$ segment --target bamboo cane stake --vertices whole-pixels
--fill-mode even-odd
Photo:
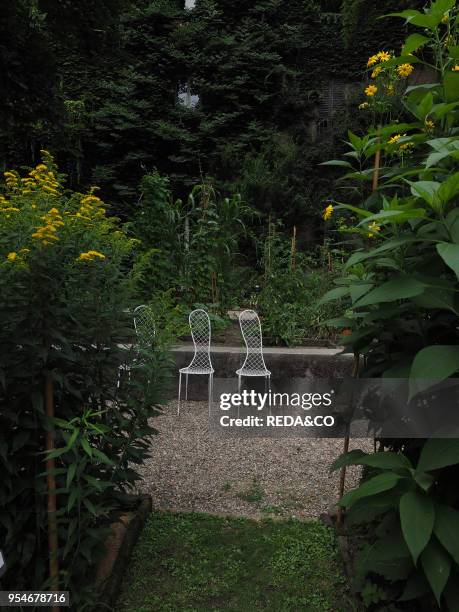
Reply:
[[[56,513],[56,495],[55,466],[55,462],[54,458],[46,458],[47,485],[48,492],[47,503],[48,529],[49,564],[50,582],[50,589],[54,591],[59,591],[58,540],[57,522]],[[54,416],[53,383],[52,379],[50,375],[46,376],[45,392],[45,409],[47,418],[51,420]],[[54,448],[54,434],[52,426],[46,433],[46,451],[51,452]],[[51,609],[54,612],[59,612],[61,608],[57,605],[53,605]]]

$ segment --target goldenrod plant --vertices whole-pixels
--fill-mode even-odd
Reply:
[[[134,341],[128,284],[131,253],[134,241],[127,236],[116,218],[107,216],[106,207],[93,187],[85,195],[68,190],[49,152],[42,150],[42,162],[24,176],[16,171],[5,171],[5,191],[0,197],[0,507],[0,541],[9,566],[1,581],[4,589],[45,589],[49,587],[46,507],[47,471],[45,459],[54,459],[56,484],[59,576],[59,587],[71,590],[75,606],[92,600],[94,567],[104,549],[103,544],[130,488],[137,478],[134,467],[146,455],[149,437],[154,431],[148,422],[164,396],[169,362],[159,346],[144,360],[137,360],[131,368],[130,384],[127,376],[117,388],[119,365],[131,360],[131,351],[121,348]],[[45,379],[52,382],[54,417],[45,414]],[[45,437],[52,430],[55,450],[45,453]]]

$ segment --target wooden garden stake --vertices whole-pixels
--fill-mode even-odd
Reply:
[[[49,564],[50,580],[50,589],[54,591],[59,591],[58,541],[58,537],[56,511],[56,497],[55,466],[55,458],[46,458],[47,485],[48,492],[47,505],[48,527]],[[51,376],[47,374],[45,388],[45,409],[47,418],[51,420],[54,416],[53,383]],[[49,453],[54,450],[54,435],[53,428],[46,432],[46,451]],[[51,609],[54,612],[59,612],[60,608],[58,605],[53,605]]]

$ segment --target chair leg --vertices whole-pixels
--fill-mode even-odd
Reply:
[[[188,394],[188,374],[186,374],[186,377],[185,382],[186,380],[185,387],[185,399],[187,402]]]
[[[208,393],[209,395],[208,400],[209,418],[211,414],[211,405],[213,398],[213,373],[209,374]]]
[[[181,414],[180,413],[180,409],[181,393],[181,377],[182,375],[180,371],[179,376],[179,381],[178,398],[178,404],[177,415]]]

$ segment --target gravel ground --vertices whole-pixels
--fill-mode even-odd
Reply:
[[[159,433],[152,441],[151,457],[141,468],[142,481],[139,485],[139,490],[152,496],[154,508],[173,511],[195,511],[255,518],[271,516],[305,518],[316,518],[336,503],[338,486],[338,473],[329,474],[329,464],[342,453],[343,439],[265,439],[217,438],[210,435],[208,428],[208,407],[206,402],[183,402],[180,417],[176,415],[177,403],[172,401],[152,423]],[[346,487],[351,489],[358,483],[360,468],[350,468],[347,473]],[[373,440],[351,440],[350,449],[359,448],[368,452],[373,450]]]

